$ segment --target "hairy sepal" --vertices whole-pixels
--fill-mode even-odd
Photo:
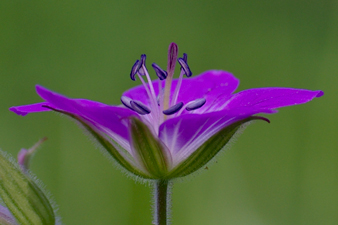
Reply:
[[[230,140],[243,125],[253,120],[267,120],[261,117],[251,116],[251,117],[238,121],[224,128],[210,138],[195,151],[185,160],[180,164],[174,168],[168,176],[167,179],[172,179],[186,176],[198,170],[207,164],[211,160],[228,144]]]
[[[52,206],[42,191],[29,176],[23,173],[18,165],[9,159],[9,158],[4,152],[0,151],[0,196],[7,207],[20,225],[55,225],[55,215]]]
[[[99,144],[103,146],[119,165],[127,171],[136,176],[142,178],[147,179],[151,178],[149,175],[141,171],[126,160],[120,153],[111,143],[110,141],[98,132],[96,131],[81,118],[80,117],[67,112],[48,107],[46,107],[51,109],[54,111],[61,113],[70,117],[74,119],[78,122],[93,136],[95,140],[99,142]]]
[[[170,162],[170,157],[169,152],[161,142],[158,138],[156,138],[146,124],[145,124],[135,117],[130,117],[130,130],[132,145],[134,149],[137,158],[143,165],[147,171],[151,174],[153,179],[157,179],[165,177],[167,175]]]

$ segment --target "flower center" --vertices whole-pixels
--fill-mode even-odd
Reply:
[[[146,60],[146,55],[142,54],[140,60],[137,60],[133,66],[130,74],[130,78],[135,81],[137,76],[141,81],[149,98],[149,106],[139,101],[131,99],[125,96],[121,96],[121,101],[125,106],[141,115],[147,116],[151,123],[157,123],[153,125],[158,127],[169,116],[174,114],[179,115],[185,110],[190,111],[200,108],[205,104],[206,100],[205,98],[196,99],[185,104],[182,102],[177,102],[184,74],[187,77],[191,77],[192,73],[187,62],[187,55],[185,52],[182,58],[178,58],[178,46],[174,43],[170,43],[168,51],[168,57],[167,72],[154,63],[152,65],[153,69],[154,69],[159,80],[158,83],[158,95],[156,96],[154,87],[145,64]],[[181,68],[179,77],[174,91],[171,93],[172,84],[176,62],[180,64]],[[142,78],[145,77],[146,81]]]

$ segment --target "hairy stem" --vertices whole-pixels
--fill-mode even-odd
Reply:
[[[170,225],[169,218],[171,203],[171,182],[167,180],[156,180],[154,184],[154,224],[157,225]]]

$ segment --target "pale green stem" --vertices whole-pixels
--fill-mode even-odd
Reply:
[[[169,216],[170,218],[171,198],[171,181],[165,180],[156,180],[154,184],[154,224],[157,225],[170,225]]]

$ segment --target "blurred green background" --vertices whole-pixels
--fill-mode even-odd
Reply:
[[[51,112],[20,117],[8,111],[9,106],[40,102],[33,85],[39,84],[70,97],[90,99],[110,104],[118,104],[121,93],[139,83],[130,81],[129,75],[131,67],[140,54],[147,54],[148,69],[153,61],[165,68],[168,43],[175,41],[180,46],[180,53],[189,53],[189,65],[195,75],[210,69],[221,69],[230,71],[241,80],[240,90],[256,87],[281,86],[324,90],[325,96],[304,105],[281,109],[280,113],[268,116],[272,124],[258,122],[249,126],[233,147],[224,154],[207,170],[190,180],[175,184],[173,191],[173,207],[172,220],[175,225],[203,225],[207,224],[248,225],[334,225],[338,224],[338,162],[337,139],[338,123],[337,119],[338,51],[338,0],[230,1],[203,0],[185,1],[61,1],[5,1],[0,1],[0,148],[14,155],[23,147],[28,148],[45,135],[49,138],[33,160],[32,170],[45,185],[57,203],[64,224],[120,224],[151,224],[151,189],[126,177],[112,165],[73,122],[66,118]]]

